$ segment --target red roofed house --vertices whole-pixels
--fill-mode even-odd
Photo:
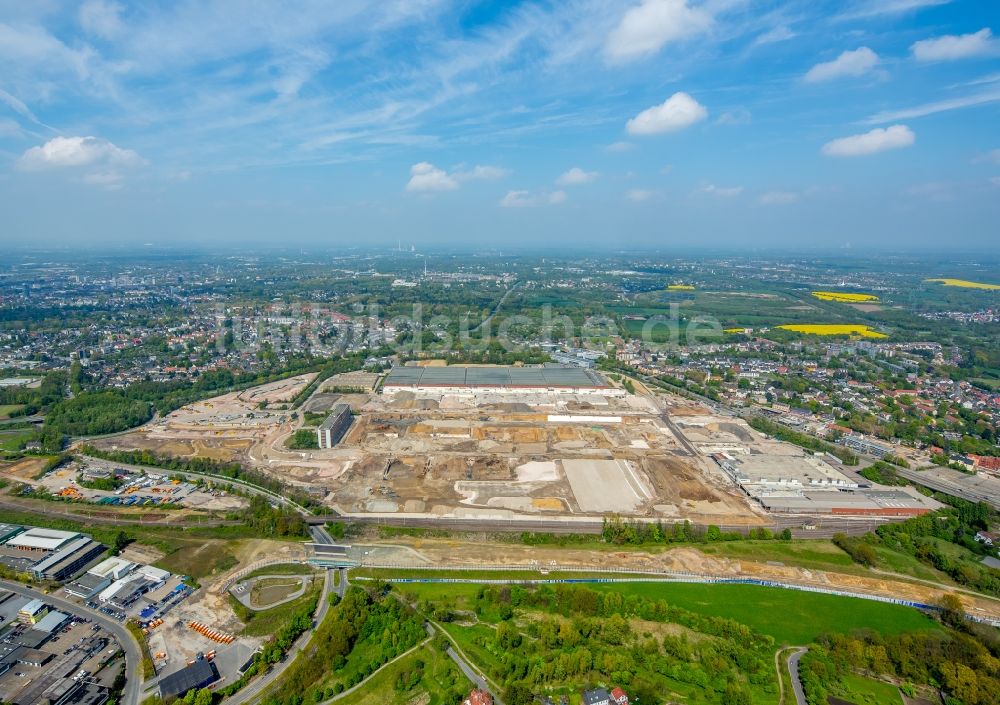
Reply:
[[[616,687],[611,690],[611,697],[613,702],[617,703],[617,705],[629,705],[629,698],[621,688]]]
[[[473,689],[470,693],[467,699],[463,701],[463,705],[493,705],[493,700],[491,695],[486,691],[479,689]]]

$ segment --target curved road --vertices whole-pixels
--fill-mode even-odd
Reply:
[[[801,658],[809,649],[803,647],[796,650],[788,657],[787,663],[792,683],[793,691],[795,695],[797,705],[807,705],[806,699],[799,675],[799,662]]]
[[[141,671],[142,656],[140,648],[126,628],[121,624],[96,611],[53,595],[48,595],[17,583],[0,579],[0,587],[29,598],[37,598],[68,613],[83,616],[99,624],[116,638],[125,653],[126,669],[126,680],[122,700],[123,705],[138,705],[142,686]]]
[[[347,587],[347,572],[340,568],[338,586],[333,586],[332,568],[325,571],[323,590],[321,594],[312,629],[302,634],[291,647],[283,660],[268,672],[229,698],[225,702],[234,705],[240,705],[255,701],[272,684],[279,678],[295,659],[296,655],[306,646],[312,638],[314,630],[322,623],[330,607],[329,596],[333,589],[342,599]],[[327,544],[335,543],[323,527],[310,527],[310,534],[316,543]]]

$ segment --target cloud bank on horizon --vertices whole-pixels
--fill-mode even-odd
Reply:
[[[209,241],[396,242],[399,235],[428,243],[469,244],[471,236],[520,244],[835,244],[864,235],[874,243],[924,243],[989,244],[1000,209],[1000,134],[1000,42],[995,9],[980,0],[543,0],[530,1],[403,0],[265,3],[248,8],[241,0],[172,1],[56,0],[0,4],[0,196],[7,233],[41,243]],[[927,184],[948,184],[952,200],[920,198]]]

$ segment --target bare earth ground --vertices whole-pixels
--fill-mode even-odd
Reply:
[[[467,397],[416,398],[409,392],[381,395],[346,395],[338,399],[361,411],[337,449],[292,451],[284,443],[303,423],[277,408],[259,409],[257,400],[286,398],[309,382],[303,377],[194,403],[135,433],[97,442],[108,448],[142,448],[169,455],[244,462],[302,488],[323,488],[328,503],[350,513],[425,513],[435,515],[466,515],[470,512],[537,514],[598,514],[609,511],[706,523],[756,525],[765,520],[709,462],[688,455],[672,432],[663,424],[657,402],[641,395],[613,396],[542,392],[511,396],[487,392],[473,400]],[[704,418],[707,410],[688,404],[674,404],[671,414]],[[542,462],[553,470],[537,477],[517,471],[519,467]],[[721,428],[693,429],[694,435],[710,433],[730,437]],[[342,385],[371,382],[361,377],[331,380]]]
[[[23,482],[28,481],[33,479],[46,463],[47,458],[37,457],[29,457],[9,464],[4,464],[0,465],[0,473],[10,479]]]
[[[163,653],[166,657],[155,659],[158,671],[172,672],[194,657],[198,652],[219,651],[220,657],[225,650],[239,648],[251,652],[264,640],[240,636],[232,645],[223,645],[206,637],[188,626],[191,621],[196,621],[220,632],[237,635],[245,626],[232,611],[225,590],[232,577],[247,566],[263,559],[288,558],[290,562],[304,557],[304,548],[299,544],[258,539],[229,543],[229,549],[240,562],[236,567],[216,576],[202,579],[201,588],[169,613],[169,618],[148,636],[151,654]]]
[[[404,537],[394,537],[391,543],[403,549],[394,553],[398,561],[420,566],[423,556],[425,566],[467,567],[471,569],[485,565],[520,565],[555,570],[586,568],[678,571],[723,577],[748,577],[899,598],[930,604],[937,602],[943,593],[942,589],[915,583],[872,576],[859,576],[750,561],[708,556],[693,548],[675,548],[656,554],[641,552],[611,552],[561,547],[528,546],[504,543],[472,543],[453,540]],[[957,594],[971,613],[1000,619],[1000,600]]]

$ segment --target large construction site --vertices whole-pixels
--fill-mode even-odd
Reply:
[[[242,461],[322,498],[334,512],[349,516],[478,519],[488,522],[539,519],[592,520],[608,514],[731,526],[772,524],[774,514],[839,514],[872,517],[917,514],[933,508],[918,495],[895,491],[891,497],[870,494],[831,460],[763,436],[740,419],[721,415],[674,395],[637,388],[633,394],[597,371],[562,367],[452,366],[398,366],[382,379],[370,373],[348,373],[327,379],[295,410],[290,402],[313,381],[309,374],[196,403],[175,412],[134,433],[101,441],[106,447],[145,448],[166,454]],[[287,445],[297,429],[314,430],[335,405],[348,404],[355,418],[333,448],[295,450]]]

